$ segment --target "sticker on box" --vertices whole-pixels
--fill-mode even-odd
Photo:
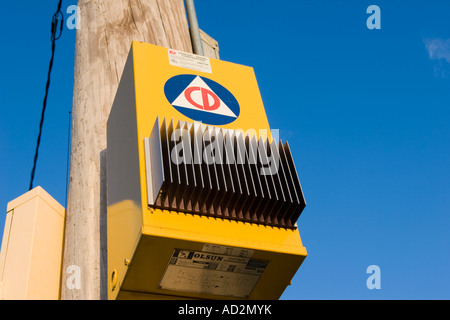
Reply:
[[[269,261],[217,254],[187,250],[181,250],[177,249],[173,253],[167,266],[159,285],[160,289],[182,292],[186,292],[224,296],[230,296],[240,298],[248,298],[268,265]]]

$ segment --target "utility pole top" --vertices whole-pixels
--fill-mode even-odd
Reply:
[[[191,40],[183,0],[150,0],[146,1],[136,0],[78,0],[81,21],[76,38],[75,71],[73,102],[73,124],[72,128],[70,181],[65,228],[65,237],[61,289],[61,299],[66,300],[91,300],[106,299],[107,290],[106,233],[106,124],[130,48],[133,40],[144,42],[187,52],[192,52]],[[75,265],[80,269],[81,282],[79,288],[67,288],[66,283],[70,274],[66,271]]]

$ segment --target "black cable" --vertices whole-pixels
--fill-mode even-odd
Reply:
[[[51,74],[55,55],[56,47],[56,41],[61,37],[63,28],[64,20],[63,13],[61,12],[62,0],[59,0],[58,6],[57,10],[53,16],[52,20],[51,29],[51,38],[52,46],[51,48],[52,52],[49,67],[46,86],[40,123],[39,127],[39,131],[36,148],[31,175],[29,190],[33,190],[33,185],[37,163],[42,134],[44,120],[47,103],[48,95],[50,86]],[[58,24],[60,24],[60,29],[58,35]]]

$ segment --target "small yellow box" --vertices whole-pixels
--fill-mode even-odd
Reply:
[[[60,295],[60,284],[64,228],[65,209],[45,191],[40,186],[12,201],[8,204],[6,220],[0,256],[0,283],[3,283],[3,294],[0,293],[0,299],[11,300],[58,300]]]
[[[148,201],[146,164],[144,140],[149,137],[157,118],[196,122],[227,129],[240,130],[270,137],[270,129],[253,69],[249,67],[181,52],[138,42],[133,42],[108,123],[107,170],[108,219],[107,224],[108,252],[108,299],[174,299],[178,298],[209,299],[278,299],[282,294],[307,255],[297,228],[290,229],[152,208]]]

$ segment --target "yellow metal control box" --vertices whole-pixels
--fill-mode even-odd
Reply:
[[[41,187],[37,187],[8,203],[2,246],[0,253],[0,300],[58,300],[60,296],[60,284],[64,231],[65,209]]]
[[[198,153],[201,165],[192,160],[182,165],[174,164],[180,150],[177,146],[184,146],[183,131],[176,135],[177,130],[184,129],[188,136],[186,144],[190,143],[189,137],[204,137],[207,128],[223,137],[232,134],[235,147],[250,145],[252,141],[266,141],[268,147],[275,146],[253,69],[249,67],[181,52],[148,44],[133,42],[108,122],[107,170],[108,299],[279,299],[307,255],[295,222],[304,206],[303,194],[295,179],[296,173],[287,153],[285,162],[279,161],[280,175],[259,177],[252,173],[263,169],[256,164],[234,168],[234,162],[216,164],[208,161],[220,154],[220,150],[211,151],[206,143],[201,141]],[[233,150],[232,155],[249,160],[248,154]],[[215,181],[214,172],[223,172],[223,179]],[[208,143],[220,141],[218,135]],[[284,209],[291,210],[288,218]],[[184,150],[181,159],[187,160]],[[274,156],[275,149],[267,155]],[[260,189],[255,188],[257,180]]]

